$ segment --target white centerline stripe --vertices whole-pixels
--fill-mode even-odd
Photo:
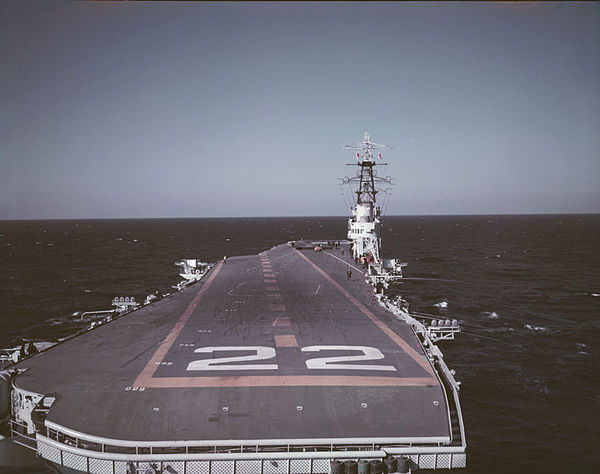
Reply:
[[[363,270],[358,268],[348,263],[342,259],[328,252],[324,251],[323,253],[327,254],[343,263],[348,266],[351,267],[357,271],[362,273],[365,271]]]

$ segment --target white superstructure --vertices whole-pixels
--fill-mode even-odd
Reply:
[[[366,130],[362,141],[354,145],[347,145],[344,149],[355,151],[357,162],[347,165],[359,167],[354,176],[343,178],[341,183],[350,185],[354,194],[356,194],[354,205],[351,209],[352,215],[348,222],[348,237],[352,242],[352,255],[355,260],[367,265],[369,275],[374,284],[381,283],[387,287],[388,280],[402,278],[402,267],[407,265],[395,259],[383,259],[380,255],[381,239],[379,235],[381,226],[381,209],[377,202],[377,196],[379,192],[376,185],[383,184],[393,185],[391,177],[382,177],[377,174],[376,166],[386,165],[375,161],[373,154],[376,149],[390,148],[389,145],[378,144],[372,141]],[[379,151],[376,156],[380,160],[382,156]]]

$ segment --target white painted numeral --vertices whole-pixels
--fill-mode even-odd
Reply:
[[[390,371],[396,371],[396,367],[389,365],[371,365],[343,364],[342,362],[377,360],[383,359],[385,356],[379,349],[366,346],[351,346],[334,345],[330,346],[308,346],[301,349],[302,352],[338,351],[361,351],[364,355],[330,357],[310,359],[305,362],[308,369],[353,370],[367,370]]]
[[[198,360],[188,363],[187,371],[198,370],[258,370],[278,370],[278,364],[256,364],[234,365],[222,365],[222,364],[234,362],[244,362],[273,359],[276,355],[275,348],[259,346],[237,346],[229,347],[204,347],[195,349],[194,353],[212,353],[218,351],[252,351],[257,354],[250,355]]]

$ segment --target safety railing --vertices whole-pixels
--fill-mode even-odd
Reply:
[[[10,431],[12,439],[15,443],[35,451],[37,450],[37,442],[35,433],[30,435],[27,431],[27,425],[23,423],[18,422],[14,420],[10,420]]]
[[[408,446],[388,447],[372,450],[349,450],[303,452],[211,453],[196,453],[180,454],[170,453],[134,454],[99,452],[91,452],[82,448],[59,442],[38,434],[37,438],[39,455],[56,464],[81,471],[106,474],[139,472],[140,469],[153,469],[158,472],[211,474],[217,472],[221,474],[256,473],[277,473],[288,474],[328,473],[331,459],[350,460],[364,459],[368,460],[385,458],[389,456],[403,456],[409,458],[417,466],[424,468],[441,468],[446,469],[464,467],[466,458],[460,447],[440,446]]]

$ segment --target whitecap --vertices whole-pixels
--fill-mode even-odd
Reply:
[[[497,258],[501,258],[501,254],[497,254],[496,257]]]
[[[48,243],[50,244],[47,244],[47,246],[53,246],[56,244],[52,243]]]
[[[491,319],[497,319],[499,316],[496,312],[492,311],[493,312],[488,312],[486,311],[482,313],[486,315]]]
[[[600,297],[600,294],[596,293],[591,293],[591,296],[596,297]]]
[[[137,239],[133,239],[133,242],[138,242],[138,240]]]
[[[535,331],[539,331],[544,332],[548,330],[548,329],[544,327],[527,324],[525,324],[524,328]]]
[[[93,290],[87,289],[85,289],[84,291],[85,293],[89,293]]]
[[[123,239],[119,237],[120,238],[115,239],[118,241],[122,241]]]
[[[432,305],[441,309],[446,309],[448,306],[448,302],[446,301],[442,301]]]
[[[576,343],[576,347],[579,349],[583,349],[589,347],[584,343],[578,343],[580,342]]]

